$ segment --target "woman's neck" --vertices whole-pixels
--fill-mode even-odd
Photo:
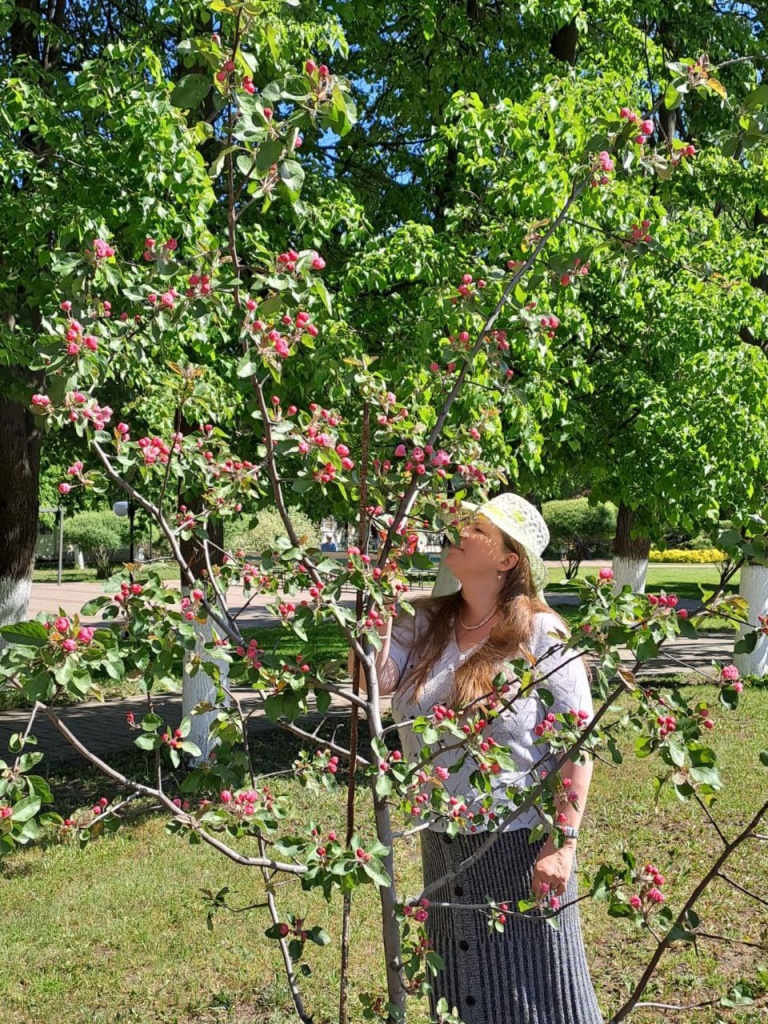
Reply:
[[[469,585],[463,584],[461,593],[462,601],[459,610],[460,619],[469,626],[475,625],[487,617],[492,610],[498,610],[499,592],[493,593],[481,582]]]

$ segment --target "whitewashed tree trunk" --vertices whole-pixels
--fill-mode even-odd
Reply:
[[[201,749],[201,757],[190,758],[190,763],[194,765],[208,759],[212,749],[218,744],[209,737],[210,724],[215,720],[217,712],[213,711],[193,716],[192,711],[197,704],[203,701],[216,702],[216,685],[208,674],[202,670],[192,673],[188,670],[193,655],[189,655],[185,661],[182,694],[182,718],[191,715],[191,729],[188,738]],[[213,628],[209,619],[202,623],[195,622],[197,636],[195,653],[207,661],[215,661],[220,670],[222,683],[226,684],[228,676],[228,663],[212,657],[211,652],[205,651],[204,645],[213,641]],[[225,706],[230,706],[231,701],[228,694],[225,700]]]
[[[749,602],[748,617],[750,623],[758,624],[757,615],[765,615],[768,610],[768,567],[754,564],[747,564],[741,567],[739,594]],[[749,653],[735,654],[733,660],[741,675],[763,676],[768,674],[768,636],[760,636],[754,650]],[[739,625],[736,636],[736,640],[740,639],[749,629]]]
[[[648,563],[648,556],[650,548],[650,538],[642,536],[632,538],[631,533],[635,516],[632,508],[620,501],[618,509],[616,532],[613,543],[613,594],[619,593],[624,585],[628,583],[634,593],[644,593]]]
[[[624,585],[629,583],[633,592],[640,593],[645,593],[645,588],[648,563],[648,559],[631,558],[619,556],[614,556],[612,563],[613,574],[614,594],[619,593]]]
[[[6,625],[26,619],[31,589],[31,578],[16,579],[5,577],[0,577],[0,625]]]
[[[79,548],[75,547],[73,552],[74,562],[74,567],[77,569],[85,569],[85,560],[83,551]]]

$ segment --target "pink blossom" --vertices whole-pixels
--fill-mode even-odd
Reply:
[[[95,630],[93,627],[82,627],[77,634],[77,640],[81,643],[88,644],[92,641]]]
[[[96,258],[103,259],[114,256],[114,250],[105,240],[98,238],[93,240],[93,247]]]
[[[601,169],[607,172],[614,170],[614,163],[608,151],[601,151],[598,156],[598,159]]]
[[[31,400],[33,405],[38,407],[45,408],[49,407],[51,404],[51,399],[46,395],[37,393],[33,395]]]
[[[612,568],[604,567],[600,569],[598,576],[602,580],[609,580],[613,579],[614,574]]]
[[[62,641],[61,646],[62,650],[67,653],[71,653],[77,650],[77,641],[73,639],[69,638]]]
[[[57,632],[61,633],[65,633],[69,630],[70,626],[70,622],[68,618],[63,616],[56,619],[54,623],[54,627]]]
[[[729,681],[738,680],[740,675],[738,668],[732,664],[723,667],[721,671],[721,679]]]
[[[69,493],[72,489],[70,483],[63,482],[58,485],[58,490],[60,494],[65,495]]]

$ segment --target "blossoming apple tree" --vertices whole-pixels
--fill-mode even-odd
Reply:
[[[661,957],[676,943],[695,942],[700,922],[694,906],[737,848],[756,839],[767,801],[734,839],[726,839],[711,809],[723,786],[708,736],[720,711],[737,711],[743,685],[732,666],[716,666],[720,709],[644,682],[640,667],[676,634],[697,635],[697,625],[715,611],[746,620],[744,603],[715,592],[692,619],[677,611],[674,594],[653,601],[626,588],[613,596],[607,571],[581,585],[580,627],[566,646],[574,658],[588,651],[596,662],[597,713],[589,723],[579,709],[553,714],[546,659],[511,658],[509,665],[543,705],[536,741],[557,755],[556,769],[514,792],[492,794],[492,776],[511,764],[508,751],[483,743],[488,720],[515,708],[504,673],[495,677],[483,707],[436,708],[412,723],[425,744],[415,765],[387,746],[375,661],[388,598],[408,615],[408,572],[421,564],[415,528],[456,531],[456,498],[505,483],[503,464],[481,440],[471,415],[514,386],[514,362],[546,360],[548,342],[561,325],[547,302],[551,281],[541,256],[560,239],[570,213],[599,210],[629,154],[649,182],[664,161],[683,165],[694,156],[670,139],[668,158],[651,146],[639,111],[617,107],[621,82],[580,83],[568,100],[546,85],[526,102],[501,104],[486,120],[476,97],[455,97],[457,123],[468,117],[494,136],[517,176],[512,185],[522,199],[514,234],[446,253],[425,302],[425,358],[408,361],[387,351],[378,362],[339,316],[323,279],[325,256],[309,246],[266,250],[254,216],[290,210],[302,190],[301,133],[327,127],[341,135],[355,118],[345,81],[307,54],[287,77],[256,90],[252,55],[263,31],[247,4],[219,5],[222,25],[211,37],[189,39],[188,52],[201,67],[177,85],[176,102],[191,110],[210,94],[216,111],[212,172],[223,179],[223,236],[199,247],[153,230],[128,252],[96,233],[84,251],[60,253],[63,288],[48,303],[35,365],[41,384],[29,398],[40,423],[69,427],[87,439],[92,461],[73,464],[60,491],[118,485],[160,528],[179,566],[183,590],[127,566],[112,590],[82,610],[106,621],[96,627],[60,613],[6,627],[0,665],[4,686],[21,690],[33,705],[26,731],[16,736],[0,779],[0,850],[35,841],[43,828],[87,842],[119,827],[124,801],[145,795],[162,805],[169,831],[262,873],[268,938],[279,944],[297,1016],[312,1019],[301,985],[307,944],[327,945],[327,934],[279,903],[271,879],[279,873],[342,900],[348,917],[356,886],[374,884],[380,896],[385,990],[360,993],[366,1018],[405,1019],[408,995],[423,996],[442,962],[429,943],[429,889],[402,895],[397,884],[395,842],[444,817],[450,834],[488,824],[487,851],[502,827],[535,803],[561,846],[564,807],[580,798],[570,787],[569,766],[603,751],[621,765],[620,738],[632,737],[636,756],[659,759],[660,783],[698,806],[721,840],[723,848],[677,910],[663,904],[664,869],[627,850],[619,864],[603,860],[588,879],[591,896],[653,936],[657,945],[632,994],[611,1015],[617,1023],[638,1006]],[[290,835],[282,825],[291,808],[261,777],[249,750],[245,715],[229,683],[250,684],[266,716],[307,744],[293,769],[304,786],[335,788],[339,763],[362,770],[370,785],[376,839],[362,840],[351,800],[340,827],[322,835],[314,822]],[[137,746],[155,757],[155,784],[132,779],[90,751],[56,713],[57,697],[96,694],[101,677],[141,676],[147,688],[147,713],[132,722]],[[126,796],[82,809],[66,821],[46,809],[53,795],[35,769],[42,755],[30,751],[37,716],[44,716]],[[243,631],[226,593],[237,581],[250,601],[265,594],[286,632],[305,640],[319,624],[335,620],[365,674],[366,696],[342,665],[291,659]],[[359,535],[345,562],[327,559],[295,532],[287,499],[316,489],[337,494],[354,510]],[[222,545],[220,524],[269,499],[284,517],[285,540],[253,561]],[[156,376],[153,429],[143,432],[101,396],[105,383],[139,364]],[[152,698],[183,662],[210,680],[210,696],[176,724],[159,717]],[[468,801],[449,797],[432,762],[448,744],[476,760],[472,783],[484,796],[480,812],[467,817]],[[349,706],[353,727],[349,748],[296,722],[312,701],[324,713],[334,699]],[[490,928],[501,931],[511,914],[535,914],[557,928],[558,898],[546,893],[539,899],[483,907]],[[204,753],[190,732],[204,714],[213,750],[172,790],[167,770]],[[216,367],[190,359],[185,341],[216,338]],[[309,362],[322,363],[327,387],[318,395],[300,386]],[[358,751],[358,715],[366,718],[371,749]],[[587,277],[587,252],[560,274]],[[531,138],[545,136],[545,159],[529,160]],[[354,611],[339,600],[349,585],[359,594]],[[620,662],[621,645],[636,655],[631,669]],[[441,1020],[455,1020],[451,1006],[437,1006]],[[766,627],[761,622],[743,642],[750,645]],[[375,556],[368,549],[374,532],[382,542]]]

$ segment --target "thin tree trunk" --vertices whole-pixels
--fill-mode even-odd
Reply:
[[[650,538],[643,536],[634,539],[630,535],[634,519],[634,511],[629,507],[620,501],[618,511],[616,531],[613,543],[613,556],[614,592],[619,593],[624,584],[629,583],[633,592],[644,593],[650,543]]]
[[[23,405],[0,396],[0,477],[4,483],[0,491],[0,626],[26,618],[30,593],[38,528],[39,501],[38,496],[40,453],[40,433],[33,417]]]

